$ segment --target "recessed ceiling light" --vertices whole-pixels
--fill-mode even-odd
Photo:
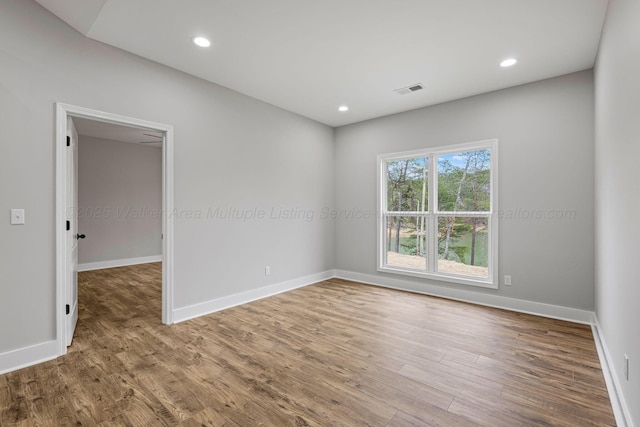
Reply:
[[[201,36],[197,36],[192,39],[195,45],[202,47],[208,47],[212,44],[211,43],[207,38]]]
[[[512,66],[517,63],[517,59],[513,58],[509,58],[502,61],[500,64],[501,67],[508,67]]]
[[[338,108],[338,110],[341,112],[345,112],[349,110],[349,107],[345,105],[343,105]]]

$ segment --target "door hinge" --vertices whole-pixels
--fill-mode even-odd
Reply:
[[[66,139],[66,145],[69,146],[70,146],[71,142],[71,140],[70,136],[67,136]]]
[[[67,220],[66,223],[66,230],[69,231],[70,231],[70,221]]]
[[[66,304],[66,314],[69,315],[70,313],[70,305],[68,304]]]

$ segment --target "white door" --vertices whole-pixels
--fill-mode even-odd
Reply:
[[[67,258],[66,287],[66,346],[71,345],[78,317],[78,294],[77,290],[78,262],[78,239],[85,237],[82,235],[78,235],[77,225],[78,221],[77,189],[78,135],[72,120],[69,116],[67,119],[67,136],[66,162],[67,168],[66,172],[67,176],[67,202],[66,206],[67,234]]]

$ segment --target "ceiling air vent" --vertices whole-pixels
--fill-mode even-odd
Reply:
[[[424,88],[422,84],[421,83],[417,83],[409,86],[394,90],[397,93],[403,95],[421,90]]]

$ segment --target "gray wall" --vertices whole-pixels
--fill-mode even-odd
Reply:
[[[78,151],[78,231],[88,237],[79,241],[79,264],[161,255],[162,251],[161,235],[162,231],[162,151],[161,147],[107,140],[80,135]]]
[[[512,274],[513,285],[495,291],[459,286],[463,289],[588,310],[594,309],[593,182],[594,178],[593,129],[593,76],[590,70],[561,77],[339,128],[336,132],[336,200],[338,209],[372,211],[376,210],[376,156],[380,154],[497,138],[499,142],[499,208],[504,218],[499,224],[499,263],[500,276]],[[376,271],[376,218],[374,214],[369,220],[338,220],[336,227],[336,267],[343,270],[389,277]],[[561,219],[524,217],[538,211],[545,215],[549,211],[569,211],[569,218]],[[416,284],[425,282],[405,277]]]
[[[177,308],[334,268],[376,275],[376,232],[375,219],[341,219],[335,224],[318,213],[325,207],[376,212],[376,154],[495,138],[500,139],[500,211],[511,216],[500,223],[500,275],[512,274],[514,286],[495,291],[460,287],[464,289],[589,310],[594,308],[594,228],[593,75],[588,71],[340,128],[331,128],[81,36],[32,1],[0,0],[0,207],[0,297],[4,308],[0,313],[0,353],[55,339],[55,214],[54,103],[58,101],[175,126],[175,304]],[[639,357],[636,303],[639,296],[632,269],[633,238],[639,231],[631,216],[638,206],[632,187],[639,177],[633,154],[639,149],[632,137],[639,134],[631,114],[638,115],[638,60],[629,41],[639,37],[630,20],[639,16],[631,0],[619,0],[608,20],[598,65],[598,257],[597,312],[618,369],[623,351],[636,363]],[[525,219],[523,212],[573,211],[566,219]],[[26,208],[26,226],[9,226],[9,208]],[[228,211],[264,211],[264,219],[228,218]],[[638,401],[638,380],[623,384],[630,401]],[[264,265],[271,265],[273,275],[264,277]],[[295,211],[294,219],[277,214]]]
[[[272,208],[309,209],[333,205],[333,129],[237,93],[83,37],[31,0],[0,0],[0,192],[0,302],[0,353],[55,339],[55,204],[54,105],[56,101],[172,125],[175,131],[174,190],[176,213],[202,211],[215,207],[258,208],[269,212]],[[250,221],[175,216],[175,308],[179,308],[333,268],[334,228],[332,221],[271,219]],[[26,208],[26,226],[9,226],[9,208]],[[264,265],[270,265],[273,273],[265,278]]]
[[[640,425],[640,308],[640,288],[638,276],[638,240],[640,236],[640,222],[637,215],[640,210],[639,186],[640,176],[640,68],[639,42],[640,38],[640,2],[633,0],[618,0],[610,2],[596,65],[596,229],[596,311],[618,380],[631,413],[634,425]],[[630,357],[630,381],[624,378],[624,353]]]

